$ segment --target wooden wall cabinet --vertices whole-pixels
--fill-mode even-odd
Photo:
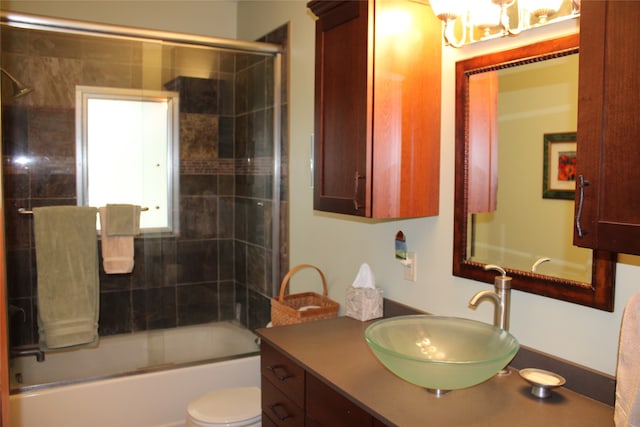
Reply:
[[[427,3],[402,0],[328,1],[313,0],[307,4],[318,18],[316,26],[315,115],[314,160],[314,209],[318,210],[376,218],[401,218],[438,215],[439,202],[440,113],[441,107],[441,24]]]
[[[262,422],[264,426],[321,427],[380,427],[385,425],[346,397],[339,393],[317,377],[310,373],[287,356],[272,346],[262,341],[261,347],[262,401]]]
[[[640,255],[640,57],[637,53],[640,40],[637,24],[640,20],[640,4],[636,1],[593,0],[582,2],[581,21],[577,153],[576,216],[573,244],[596,249]],[[581,179],[585,180],[587,184],[581,187]]]

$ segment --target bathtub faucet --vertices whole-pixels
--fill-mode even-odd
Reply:
[[[38,363],[39,362],[45,362],[45,352],[38,348],[27,348],[25,349],[15,350],[11,350],[11,357],[18,357],[35,356]]]

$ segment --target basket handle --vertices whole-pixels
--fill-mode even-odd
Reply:
[[[325,277],[321,270],[317,267],[313,265],[309,264],[299,264],[291,269],[285,276],[282,281],[280,289],[279,299],[280,303],[284,302],[285,291],[288,285],[290,278],[297,272],[302,269],[307,268],[312,268],[316,270],[319,274],[321,278],[323,287],[323,296],[328,296],[328,290]]]

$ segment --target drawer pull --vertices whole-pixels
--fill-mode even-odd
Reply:
[[[360,180],[364,180],[366,177],[362,175],[360,175],[358,171],[355,172],[354,185],[354,194],[353,196],[354,210],[358,211],[364,207],[360,204],[358,200],[359,187],[360,183],[359,185]]]
[[[289,418],[291,418],[291,416],[281,404],[277,403],[269,406],[269,407],[273,413],[279,420],[283,421]]]
[[[279,365],[270,365],[266,368],[270,371],[281,381],[284,381],[292,377],[286,370],[285,368]]]
[[[584,179],[584,175],[579,175],[578,180],[579,197],[578,202],[578,207],[576,212],[575,223],[576,228],[577,232],[579,238],[583,238],[588,232],[582,228],[581,219],[582,221],[582,215],[584,200],[584,195],[585,187],[589,186],[590,182]]]

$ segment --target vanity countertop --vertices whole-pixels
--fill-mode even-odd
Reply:
[[[316,375],[337,391],[347,397],[367,411],[390,425],[413,427],[432,425],[440,427],[481,426],[492,427],[509,426],[600,427],[613,426],[613,408],[563,387],[552,390],[552,396],[546,399],[538,399],[530,394],[530,385],[518,375],[517,371],[510,367],[510,374],[493,378],[479,385],[465,389],[452,391],[439,398],[419,387],[402,380],[383,367],[371,352],[364,338],[364,329],[374,321],[362,322],[346,317],[258,330],[260,337],[292,358],[308,371]]]

